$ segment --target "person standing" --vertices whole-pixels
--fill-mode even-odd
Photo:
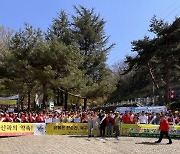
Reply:
[[[164,133],[169,141],[167,144],[172,144],[172,141],[168,133],[170,128],[169,123],[168,125],[168,121],[165,117],[163,113],[161,116],[160,123],[160,128],[159,126],[160,134],[158,141],[155,141],[155,143],[160,143],[161,142],[164,135]]]
[[[96,136],[94,135],[99,136],[100,136],[100,132],[99,128],[100,120],[96,113],[95,113],[93,117],[93,136]]]
[[[112,132],[113,124],[114,120],[112,116],[112,113],[109,113],[106,118],[107,134],[108,137],[112,137]]]
[[[160,113],[156,113],[156,116],[152,124],[159,125],[160,123]]]
[[[88,126],[87,124],[88,130],[88,137],[91,137],[92,135],[93,121],[93,113],[89,113],[88,118]]]
[[[105,111],[101,111],[99,115],[100,123],[99,122],[100,126],[100,137],[105,137],[105,133],[106,123],[106,119],[105,121],[106,117]]]
[[[44,113],[39,113],[37,117],[36,118],[36,122],[39,123],[44,123],[45,122],[45,118],[43,114]]]
[[[128,124],[130,124],[130,116],[128,112],[129,111],[125,111],[125,113],[122,118],[123,123]]]
[[[144,111],[143,110],[139,118],[140,124],[148,124],[148,117],[146,116]]]
[[[169,124],[170,125],[174,125],[175,124],[175,120],[173,115],[170,115],[168,119],[167,117],[167,120]]]
[[[116,137],[118,137],[120,134],[120,124],[121,120],[118,112],[116,114],[115,112],[114,122],[115,136]]]
[[[149,124],[155,124],[155,122],[156,116],[154,112],[153,111],[150,117],[151,118],[147,120],[149,120]]]
[[[130,123],[133,124],[134,122],[134,115],[133,111],[130,111],[129,115],[130,113]]]

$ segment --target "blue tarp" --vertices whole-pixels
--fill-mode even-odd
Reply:
[[[116,108],[116,112],[124,113],[126,111],[133,111],[135,113],[139,113],[143,111],[150,113],[153,112],[158,113],[162,111],[165,113],[167,112],[167,107],[165,106],[147,106],[143,107],[118,107]]]
[[[5,97],[0,97],[0,100],[18,100],[19,99],[19,95],[13,95],[15,96]]]

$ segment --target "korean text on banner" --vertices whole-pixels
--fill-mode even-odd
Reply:
[[[87,123],[56,123],[50,124],[50,123],[46,125],[46,134],[57,134],[55,135],[61,134],[66,135],[70,134],[75,135],[87,135],[88,133],[87,127]]]
[[[155,137],[159,136],[159,125],[142,124],[122,124],[121,127],[121,135],[126,136],[134,136],[151,137]],[[176,138],[180,138],[180,126],[171,126],[170,129],[169,133],[172,137]]]
[[[16,105],[17,104],[17,100],[0,100],[0,105]]]
[[[125,113],[125,111],[132,111],[136,113],[139,113],[143,111],[150,113],[153,112],[158,113],[162,111],[165,113],[167,112],[167,107],[165,106],[146,106],[142,107],[118,107],[116,108],[116,112]]]
[[[34,135],[34,124],[32,123],[16,123],[4,122],[0,122],[0,136],[14,136],[29,135]]]

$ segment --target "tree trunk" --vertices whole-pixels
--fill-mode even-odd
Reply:
[[[84,112],[87,108],[87,98],[84,98]]]
[[[43,86],[43,103],[42,108],[46,107],[47,98],[47,94],[46,83],[44,83]]]
[[[150,66],[149,62],[148,61],[147,65],[151,79],[153,83],[154,84],[157,91],[159,90],[159,86],[155,80],[155,78],[151,67]]]
[[[68,91],[65,91],[65,97],[64,106],[64,110],[67,111],[67,107],[68,99]]]
[[[20,110],[20,95],[18,99],[17,107],[18,113]]]
[[[20,100],[21,108],[22,112],[24,109],[24,98],[23,96]]]
[[[165,72],[165,83],[166,83],[165,87],[164,91],[165,89],[164,93],[165,91],[164,96],[165,105],[169,103],[169,88],[170,78],[170,74],[169,61],[167,60],[166,59],[164,64]]]
[[[57,105],[60,106],[60,91],[61,90],[57,89],[57,96],[56,97],[57,101]]]
[[[60,104],[59,105],[64,107],[64,94],[62,90],[59,90],[60,96]]]
[[[34,102],[33,109],[36,110],[36,103],[34,98]]]
[[[57,91],[54,87],[53,89],[54,97],[53,101],[57,106],[57,100],[58,102],[57,97]]]
[[[30,105],[31,101],[30,96],[31,98],[30,91],[28,91],[28,111],[29,111],[31,106]]]
[[[156,97],[154,96],[159,95],[159,86],[155,79],[155,77],[152,70],[152,66],[151,68],[149,61],[147,64],[147,65],[150,77],[152,81],[153,85],[153,97]],[[153,103],[156,105],[156,102]],[[155,90],[154,88],[155,86]]]

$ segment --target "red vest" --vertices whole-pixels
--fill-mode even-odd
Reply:
[[[44,116],[38,116],[36,119],[36,121],[40,123],[41,122],[45,122],[45,120]]]
[[[168,123],[167,119],[164,118],[164,119],[160,121],[160,130],[163,131],[169,131],[170,127]]]
[[[22,115],[21,118],[21,122],[26,122],[25,115]]]
[[[123,118],[122,119],[124,123],[129,124],[130,124],[130,115],[129,114],[127,115],[123,115]]]
[[[14,121],[12,117],[9,117],[8,120],[8,122],[14,122]]]

